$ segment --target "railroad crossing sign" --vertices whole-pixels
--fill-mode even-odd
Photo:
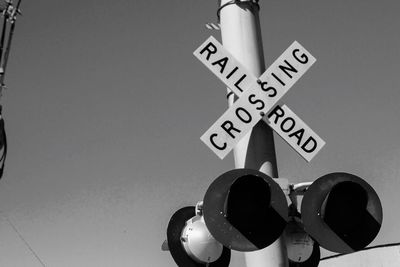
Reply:
[[[253,75],[211,35],[199,48],[194,51],[194,55],[222,81],[239,97],[229,109],[201,136],[201,140],[219,157],[223,159],[235,146],[255,125],[262,118],[296,151],[309,162],[326,143],[292,111],[285,105],[276,105],[279,100],[310,67],[315,63],[316,59],[296,41],[258,78]]]

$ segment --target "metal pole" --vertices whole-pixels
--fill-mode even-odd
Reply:
[[[11,5],[12,4],[10,0],[10,2],[7,2],[7,4],[4,10],[3,11],[3,21],[1,37],[0,44],[0,63],[3,55],[3,51],[5,39],[6,30],[7,20],[9,17],[9,13],[8,15],[9,8]]]
[[[219,7],[218,12],[220,19],[222,41],[225,48],[229,51],[251,72],[258,77],[265,71],[265,67],[260,26],[258,0],[219,0]],[[272,130],[261,120],[247,136],[240,141],[234,150],[235,168],[249,168],[259,170],[274,178],[278,177],[274,140]],[[269,247],[258,251],[245,253],[245,258],[247,267],[288,267],[286,247],[282,236]],[[234,100],[233,94],[229,94],[228,101],[230,106]]]
[[[0,85],[2,90],[4,86],[4,84],[5,74],[7,66],[9,54],[10,52],[12,40],[15,28],[16,21],[16,17],[19,13],[19,8],[22,0],[19,0],[16,6],[17,7],[14,7],[10,16],[10,20],[11,25],[8,38],[7,43],[6,49],[4,53],[4,59],[2,63],[1,61],[1,68],[2,72],[0,76]]]

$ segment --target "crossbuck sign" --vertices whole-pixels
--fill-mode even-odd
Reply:
[[[239,97],[229,109],[201,136],[201,140],[222,160],[262,117],[269,125],[277,133],[296,151],[309,162],[326,143],[292,111],[285,105],[276,105],[278,101],[311,66],[315,63],[316,59],[296,41],[258,78],[253,75],[220,44],[214,37],[210,36],[199,48],[194,51],[194,55],[206,66]]]

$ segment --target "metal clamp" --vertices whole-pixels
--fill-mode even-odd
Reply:
[[[203,201],[199,201],[199,203],[198,201],[195,207],[195,214],[198,216],[202,216],[203,214]]]
[[[219,8],[218,7],[217,13],[218,21],[220,21],[220,13],[222,9],[229,5],[236,4],[246,3],[249,2],[254,3],[259,9],[259,3],[258,5],[259,0],[232,0],[226,3],[221,6],[221,0],[218,0],[218,4]]]

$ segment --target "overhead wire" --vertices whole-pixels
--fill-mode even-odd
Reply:
[[[40,263],[43,267],[46,267],[45,263],[43,261],[39,256],[33,249],[32,247],[27,241],[16,227],[9,219],[7,216],[3,215],[6,220],[11,227],[12,227],[14,231],[18,236],[20,239],[26,246],[33,255]]]

